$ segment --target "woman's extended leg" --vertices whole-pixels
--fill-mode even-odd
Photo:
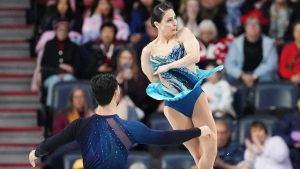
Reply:
[[[173,129],[181,130],[193,128],[194,127],[192,122],[191,118],[190,118],[175,110],[167,106],[165,106],[164,109],[164,113],[167,118]],[[201,156],[199,141],[199,139],[197,138],[195,138],[191,140],[184,143],[183,143],[185,146],[189,151],[193,157],[197,166]]]
[[[200,142],[200,146],[201,152],[202,152],[201,157],[198,163],[198,168],[201,169],[212,169],[214,164],[215,159],[217,154],[217,133],[215,123],[208,103],[207,98],[205,93],[201,93],[201,94],[197,100],[194,107],[192,118],[193,125],[196,127],[200,127],[201,126],[206,125],[211,129],[213,133],[211,137],[201,137],[199,138]]]

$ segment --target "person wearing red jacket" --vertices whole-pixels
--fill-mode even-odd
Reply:
[[[300,21],[297,21],[294,25],[293,29],[294,41],[284,46],[284,47],[281,54],[279,64],[279,73],[282,78],[290,81],[294,83],[299,85],[300,83]]]

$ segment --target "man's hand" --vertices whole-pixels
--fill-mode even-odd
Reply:
[[[35,155],[35,150],[32,150],[29,154],[29,161],[33,168],[34,167],[36,166],[35,161],[37,159],[38,159]]]
[[[213,134],[212,133],[211,129],[207,126],[203,126],[198,128],[201,130],[201,136],[207,137],[205,136],[209,137]]]

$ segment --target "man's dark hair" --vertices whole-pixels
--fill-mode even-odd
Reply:
[[[261,121],[256,120],[258,121],[253,121],[250,126],[249,129],[249,134],[251,131],[251,129],[255,128],[259,128],[263,130],[264,130],[264,131],[268,136],[268,130],[265,124]]]
[[[112,74],[101,74],[94,76],[91,80],[91,87],[94,95],[98,104],[102,106],[107,105],[110,103],[114,95],[114,93],[118,86],[117,80],[115,78]]]
[[[152,11],[151,18],[151,24],[154,28],[155,27],[154,22],[158,22],[160,23],[165,13],[165,11],[170,10],[168,9],[173,9],[173,7],[170,3],[166,2],[162,2],[164,3],[161,3],[155,6]]]

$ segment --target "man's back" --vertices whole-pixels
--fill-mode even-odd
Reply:
[[[193,138],[201,136],[201,131],[199,128],[195,128],[187,130],[179,130],[167,131],[151,130],[146,126],[139,122],[122,120],[118,115],[100,115],[96,114],[86,119],[79,119],[73,122],[60,133],[47,139],[38,146],[35,153],[37,157],[49,154],[52,151],[58,146],[69,142],[75,140],[79,143],[84,163],[84,169],[121,169],[125,168],[129,151],[132,146],[136,144],[159,144],[163,145],[170,144],[180,144]]]

